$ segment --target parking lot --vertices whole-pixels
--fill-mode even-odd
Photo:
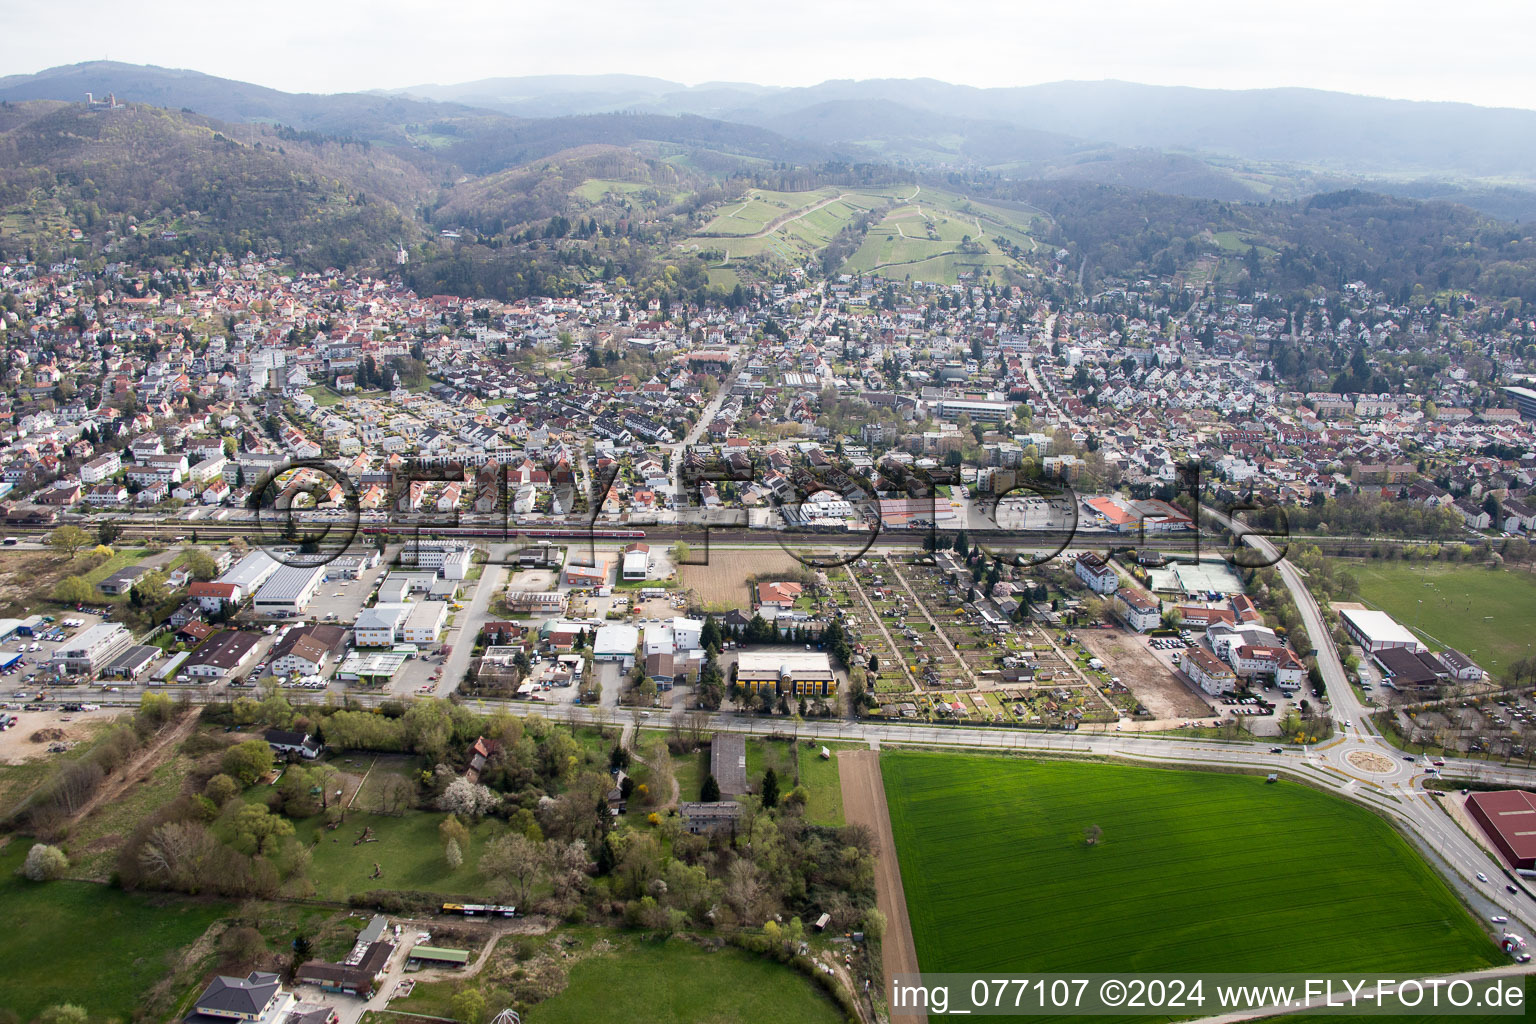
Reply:
[[[55,621],[45,624],[45,630],[32,638],[14,634],[0,644],[0,662],[20,653],[22,659],[13,667],[0,673],[0,700],[13,701],[24,699],[19,694],[35,695],[39,689],[82,691],[87,683],[83,677],[57,677],[52,668],[52,654],[63,644],[81,632],[103,621],[102,616],[91,611],[70,611],[51,616]],[[66,620],[79,625],[64,626]]]

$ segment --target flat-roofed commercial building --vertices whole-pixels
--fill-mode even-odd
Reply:
[[[743,652],[739,655],[736,668],[736,683],[753,693],[766,692],[790,696],[825,696],[837,692],[837,678],[831,667],[829,657],[825,652],[772,649],[764,651]]]
[[[126,627],[119,623],[101,623],[85,630],[59,646],[51,656],[51,661],[68,673],[88,673],[98,671],[119,655],[126,651],[133,643],[132,635]]]
[[[1390,648],[1399,647],[1417,651],[1423,646],[1414,635],[1385,612],[1363,609],[1342,609],[1340,615],[1345,631],[1368,653],[1375,653]]]
[[[316,594],[326,574],[325,566],[286,566],[279,569],[257,590],[254,600],[254,609],[258,615],[273,617],[295,617],[303,614]]]

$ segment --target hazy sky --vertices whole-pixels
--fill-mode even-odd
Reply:
[[[977,86],[1021,85],[1063,79],[1104,79],[1233,88],[1297,85],[1400,98],[1462,100],[1486,105],[1536,108],[1536,79],[1530,48],[1536,37],[1536,5],[1526,0],[1462,0],[1454,4],[1410,0],[1289,0],[1283,3],[1205,0],[1160,4],[1142,0],[973,0],[963,3],[898,0],[689,0],[585,0],[579,3],[529,3],[525,0],[458,0],[449,3],[391,0],[267,0],[231,3],[167,0],[1,0],[0,75],[31,72],[56,65],[101,58],[192,69],[292,91],[347,91],[531,74],[621,72],[652,75],[691,84],[715,79],[804,86],[832,78],[928,77]]]

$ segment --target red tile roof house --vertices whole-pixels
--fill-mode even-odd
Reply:
[[[189,597],[196,600],[205,611],[214,612],[219,610],[224,603],[238,604],[242,597],[241,589],[236,583],[196,582],[189,587]]]
[[[772,582],[759,584],[757,590],[758,607],[763,610],[782,611],[791,609],[795,601],[800,595],[803,589],[801,584],[796,582]]]

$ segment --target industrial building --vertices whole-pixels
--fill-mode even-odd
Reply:
[[[411,604],[380,602],[372,607],[360,609],[354,624],[354,645],[358,647],[390,647],[395,643],[411,610]]]
[[[1353,639],[1370,655],[1391,648],[1405,648],[1415,652],[1423,646],[1411,632],[1399,624],[1388,613],[1372,610],[1347,608],[1340,611],[1341,620],[1347,634]]]
[[[125,679],[136,679],[147,671],[150,665],[164,653],[160,648],[150,645],[132,645],[103,667],[101,674],[105,677]]]
[[[598,627],[592,648],[594,660],[623,662],[626,669],[632,666],[640,636],[637,627],[625,625],[610,624]]]
[[[447,604],[441,601],[425,601],[409,605],[409,610],[402,627],[400,638],[403,642],[420,645],[429,645],[436,644],[447,618]]]
[[[739,733],[716,732],[711,739],[710,770],[723,796],[734,796],[747,791],[745,736]]]
[[[304,614],[317,592],[326,574],[325,566],[284,566],[277,570],[256,592],[254,600],[254,610],[259,616],[274,617],[296,617]]]
[[[257,634],[231,630],[215,635],[192,652],[182,668],[186,675],[207,679],[218,679],[227,678],[239,672],[254,655],[259,639]]]
[[[1536,795],[1517,790],[1489,792],[1474,792],[1467,797],[1465,805],[1467,812],[1480,826],[1493,844],[1515,869],[1536,869]]]

